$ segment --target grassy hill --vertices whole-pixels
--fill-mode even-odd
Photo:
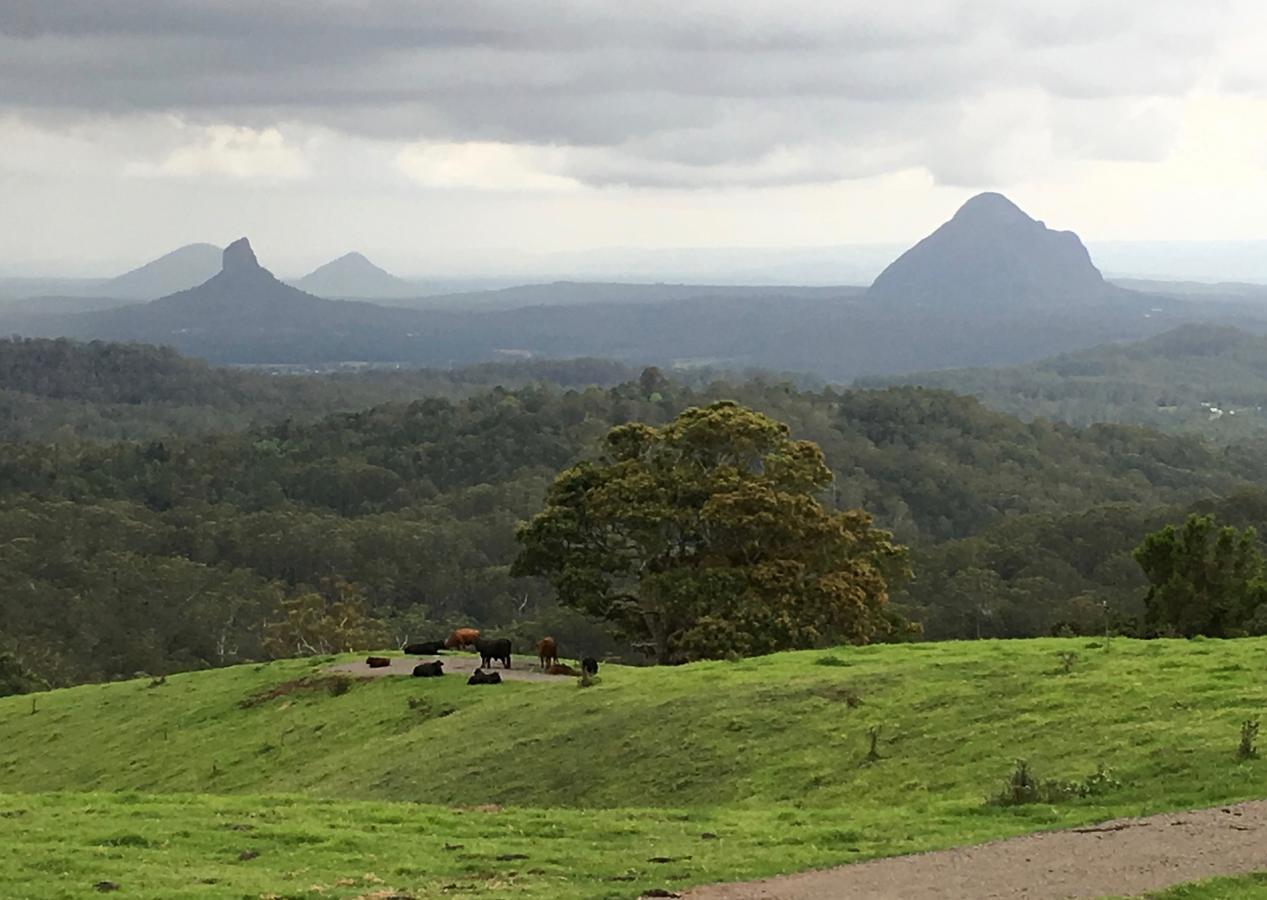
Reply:
[[[1267,659],[1267,640],[1102,642],[1082,638],[843,648],[666,669],[605,668],[597,686],[519,683],[477,691],[460,680],[387,679],[331,689],[323,660],[287,661],[172,676],[155,687],[146,679],[0,699],[0,825],[1,895],[52,897],[99,880],[129,881],[129,896],[318,896],[372,896],[376,887],[430,897],[449,884],[448,896],[635,897],[641,890],[764,874],[962,843],[1111,817],[1267,796],[1267,763],[1235,758],[1241,721],[1260,718],[1267,690],[1258,675]],[[1041,777],[1079,782],[1105,765],[1113,779],[1095,795],[1016,807],[988,805],[1020,757]],[[868,761],[868,729],[879,726],[879,760]],[[1060,653],[1075,654],[1067,674]]]

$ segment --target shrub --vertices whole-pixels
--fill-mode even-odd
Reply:
[[[1242,760],[1257,758],[1256,739],[1259,729],[1259,722],[1255,720],[1247,720],[1242,723],[1239,745],[1237,751],[1237,759]]]
[[[1040,780],[1034,776],[1025,760],[1017,759],[1013,771],[998,794],[987,801],[990,805],[1003,806],[1016,806],[1034,803],[1057,803],[1062,801],[1101,795],[1120,787],[1120,781],[1112,776],[1111,771],[1102,765],[1094,772],[1080,781],[1064,781],[1057,779]]]
[[[48,688],[47,683],[26,668],[21,661],[15,655],[5,652],[0,652],[0,697],[4,696],[41,691]]]

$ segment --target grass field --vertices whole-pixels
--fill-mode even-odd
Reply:
[[[1150,895],[1153,900],[1265,900],[1267,896],[1267,872],[1248,876],[1214,879],[1181,886],[1165,891]]]
[[[152,688],[148,679],[0,699],[0,855],[0,897],[75,897],[98,880],[129,883],[128,897],[357,897],[398,890],[414,895],[634,898],[641,890],[744,877],[958,844],[1106,818],[1267,796],[1267,760],[1236,760],[1240,723],[1267,710],[1267,640],[1138,642],[1049,639],[844,648],[667,669],[604,668],[599,685],[508,683],[496,688],[468,688],[461,679],[382,679],[336,694],[319,678],[328,661],[290,661],[174,676]],[[1121,784],[1100,796],[1013,809],[987,805],[1020,757],[1040,776],[1076,780],[1106,765]],[[880,760],[867,762],[867,731],[878,725]],[[1077,654],[1065,674],[1060,652]]]

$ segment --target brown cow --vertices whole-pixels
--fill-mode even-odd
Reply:
[[[366,663],[369,668],[380,668],[390,666],[391,662],[390,658],[370,656],[366,658]]]
[[[539,643],[537,647],[539,656],[540,667],[544,670],[550,666],[559,662],[556,641],[551,637],[545,637]]]
[[[474,645],[475,641],[479,639],[480,633],[479,629],[469,628],[459,628],[451,633],[444,645],[446,649],[465,649],[470,646]]]
[[[555,663],[545,669],[545,673],[549,675],[566,676],[579,676],[580,673],[567,664]]]

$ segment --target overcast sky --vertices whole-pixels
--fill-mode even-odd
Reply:
[[[403,274],[512,269],[519,258],[608,247],[803,247],[914,240],[947,218],[962,200],[982,189],[1002,190],[1036,217],[1090,239],[1267,239],[1267,5],[1258,0],[896,0],[636,0],[1,0],[0,5],[0,269],[78,274],[134,264],[182,244],[250,236],[263,262],[282,272],[299,272],[352,248]]]

